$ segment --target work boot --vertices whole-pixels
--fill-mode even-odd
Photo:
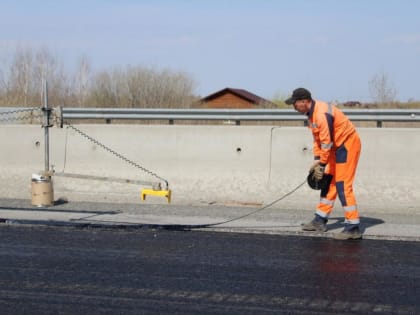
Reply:
[[[337,240],[352,240],[361,239],[362,237],[362,233],[360,232],[359,225],[352,225],[350,224],[346,226],[345,227],[341,232],[333,234],[333,238]]]
[[[315,218],[311,221],[309,223],[303,224],[301,226],[303,231],[311,231],[326,232],[327,230],[328,229],[326,224],[328,220],[318,215],[315,215]]]

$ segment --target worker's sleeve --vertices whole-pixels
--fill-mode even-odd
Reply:
[[[318,131],[318,136],[317,134],[318,139],[317,144],[317,154],[319,158],[321,164],[326,165],[328,162],[329,156],[333,147],[333,136],[334,132],[333,117],[330,113],[323,113],[316,116]]]
[[[313,150],[314,160],[320,160],[321,152],[320,142],[318,133],[316,131],[312,130],[313,134]]]

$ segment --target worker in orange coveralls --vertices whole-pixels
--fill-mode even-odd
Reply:
[[[361,144],[360,139],[352,122],[345,116],[343,112],[333,105],[320,101],[312,99],[311,92],[304,88],[298,88],[293,91],[293,95],[286,100],[286,104],[293,105],[296,111],[308,115],[308,126],[312,132],[314,141],[313,145],[314,161],[311,170],[315,181],[320,181],[327,178],[329,183],[321,192],[320,201],[315,212],[315,219],[301,226],[304,231],[313,231],[326,232],[328,218],[332,211],[337,194],[344,210],[345,218],[344,230],[332,236],[336,239],[345,240],[363,238],[360,229],[360,219],[357,205],[353,190],[353,183],[361,150]]]

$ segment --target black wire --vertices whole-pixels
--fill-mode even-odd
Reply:
[[[145,228],[156,229],[170,230],[181,231],[188,231],[194,229],[199,229],[211,227],[220,225],[239,220],[244,218],[255,214],[268,208],[292,194],[302,187],[306,182],[306,178],[303,182],[287,193],[264,206],[246,214],[230,219],[222,221],[216,223],[200,224],[186,225],[188,224],[159,224],[147,223],[135,224],[113,225],[109,225],[97,223],[83,222],[73,222],[76,226],[89,227],[109,228],[114,227],[114,228],[137,229],[147,229]]]
[[[199,228],[203,228],[215,226],[224,224],[239,220],[249,216],[253,215],[266,209],[272,206],[295,192],[303,186],[307,181],[305,177],[305,180],[293,189],[282,196],[276,199],[264,206],[248,213],[234,218],[214,223],[204,224],[189,225],[181,224],[142,224],[139,226],[144,227],[157,228],[175,230],[187,230]],[[167,181],[161,177],[130,160],[118,153],[107,147],[95,139],[89,136],[77,128],[67,122],[67,128],[71,128],[81,135],[113,154],[117,156],[125,161],[158,178],[165,181],[166,185],[168,185]]]
[[[155,224],[151,223],[129,224],[125,223],[119,224],[107,224],[96,222],[79,222],[79,219],[67,221],[41,220],[26,220],[4,219],[0,219],[0,221],[10,224],[29,224],[33,225],[36,224],[50,226],[64,226],[82,228],[116,229],[128,229],[126,230],[135,229],[157,229],[181,231],[188,231],[193,229],[206,228],[223,224],[242,219],[264,210],[292,194],[304,185],[306,180],[295,188],[279,198],[262,207],[255,210],[244,215],[227,220],[215,223],[190,225],[180,224]]]
[[[175,224],[159,225],[155,225],[155,227],[164,229],[177,230],[187,230],[199,228],[205,228],[224,224],[239,220],[249,216],[253,215],[266,209],[272,206],[283,199],[292,194],[302,187],[306,183],[306,179],[293,189],[282,196],[278,198],[264,206],[241,216],[215,223],[203,224],[191,225]],[[149,224],[150,227],[154,225]]]

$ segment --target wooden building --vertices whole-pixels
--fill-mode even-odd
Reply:
[[[209,95],[201,99],[199,107],[204,108],[229,108],[240,109],[263,108],[277,108],[276,104],[273,103],[246,90],[242,89],[228,88],[224,88],[224,89]]]

